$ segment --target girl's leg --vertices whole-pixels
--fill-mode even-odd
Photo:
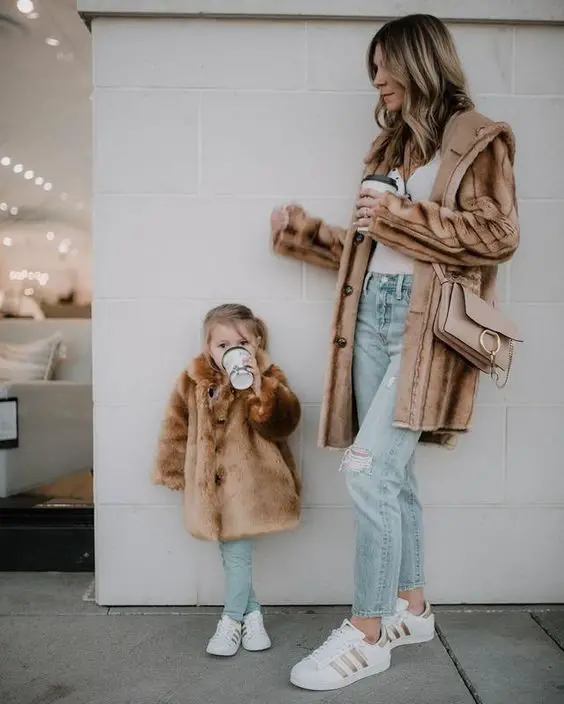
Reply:
[[[252,586],[252,563],[253,541],[245,539],[246,540],[220,541],[220,548],[223,562],[225,578],[225,599],[224,614],[239,622],[243,621],[245,614],[252,610],[256,610],[257,605]]]
[[[256,611],[261,611],[261,606],[256,597],[255,591],[253,586],[251,584],[251,590],[246,610],[244,615],[246,615]]]

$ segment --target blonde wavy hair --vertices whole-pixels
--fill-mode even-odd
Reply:
[[[211,334],[214,326],[218,324],[224,324],[233,326],[241,335],[243,332],[240,327],[240,323],[246,325],[257,339],[259,348],[265,350],[268,348],[268,330],[264,321],[260,318],[254,315],[253,311],[245,305],[233,303],[223,304],[212,309],[207,313],[204,320],[203,331],[204,341],[207,348],[209,346]]]
[[[422,14],[414,14],[388,22],[376,34],[370,42],[367,55],[368,72],[372,83],[376,78],[377,68],[374,62],[375,48],[379,46],[386,69],[405,90],[405,98],[400,112],[388,111],[381,97],[375,111],[376,122],[383,130],[383,137],[372,157],[375,162],[388,164],[390,168],[401,166],[404,161],[406,148],[409,144],[410,160],[415,164],[422,165],[428,163],[440,148],[445,127],[448,121],[455,113],[473,108],[474,104],[469,95],[466,78],[451,34],[443,22],[434,16]]]

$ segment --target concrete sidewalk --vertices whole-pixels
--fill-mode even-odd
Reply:
[[[564,607],[443,608],[437,609],[438,637],[429,644],[399,648],[393,653],[391,670],[339,691],[314,693],[294,689],[288,682],[289,667],[323,639],[347,613],[346,607],[292,608],[266,608],[266,621],[274,643],[272,650],[261,654],[240,653],[234,658],[222,660],[206,657],[204,647],[216,624],[218,608],[102,608],[82,598],[93,578],[86,574],[31,574],[1,573],[0,578],[0,704],[290,704],[296,702],[366,704],[564,704]]]

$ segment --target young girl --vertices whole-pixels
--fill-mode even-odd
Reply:
[[[300,420],[300,405],[281,370],[270,362],[266,352],[267,332],[265,324],[244,305],[226,304],[210,310],[204,321],[204,350],[180,375],[170,398],[162,429],[153,481],[174,490],[184,490],[188,529],[195,538],[219,541],[225,576],[225,607],[215,633],[207,645],[207,652],[212,655],[233,656],[238,650],[242,639],[243,648],[253,651],[267,650],[271,644],[252,585],[252,563],[253,537],[263,534],[292,529],[298,524],[300,511],[300,482],[287,440]],[[255,378],[252,387],[243,391],[233,389],[221,362],[224,353],[235,345],[248,349],[247,365]]]

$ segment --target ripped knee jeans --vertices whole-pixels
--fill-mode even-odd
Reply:
[[[352,446],[345,452],[341,467],[346,476],[348,490],[354,503],[356,534],[353,615],[366,617],[390,615],[394,612],[398,591],[424,586],[422,513],[414,470],[414,454],[420,436],[419,432],[393,426],[403,337],[411,290],[412,277],[405,275],[384,275],[368,273],[357,317],[353,363],[353,379],[360,430]]]

